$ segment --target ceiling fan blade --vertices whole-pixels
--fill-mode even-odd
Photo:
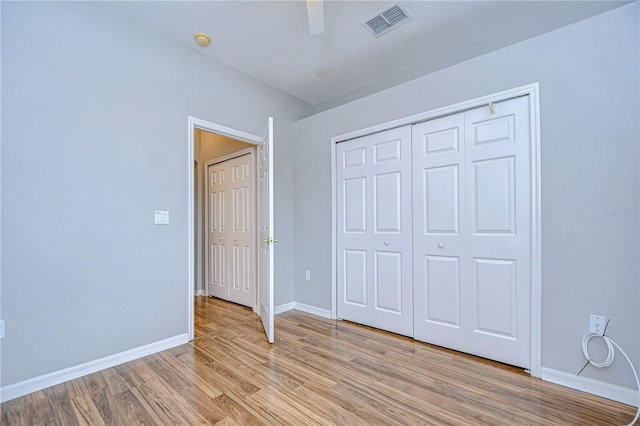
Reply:
[[[315,35],[320,34],[324,32],[324,0],[306,0],[307,10],[309,25],[310,35]]]

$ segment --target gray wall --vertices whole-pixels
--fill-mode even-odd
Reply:
[[[299,121],[291,129],[296,140],[295,173],[295,292],[296,301],[326,309],[331,308],[331,239],[330,137],[534,82],[540,82],[542,173],[542,367],[572,373],[577,372],[584,362],[580,346],[583,335],[588,332],[589,313],[601,314],[612,319],[607,333],[625,349],[638,368],[640,349],[637,331],[640,327],[639,226],[639,65],[638,2],[491,53]],[[612,367],[601,370],[587,369],[586,376],[631,388],[636,386],[621,355]],[[631,217],[607,217],[606,209],[619,209],[630,213]],[[304,281],[304,272],[311,269],[312,281]]]
[[[72,2],[20,3],[2,2],[2,11],[2,314],[7,330],[2,346],[2,385],[8,385],[187,332],[187,173],[192,173],[192,165],[187,163],[187,119],[190,115],[261,136],[268,114],[276,117],[276,233],[281,243],[276,250],[276,295],[281,304],[293,300],[293,241],[292,198],[293,153],[281,137],[289,122],[309,114],[312,107],[206,58],[94,3]],[[153,226],[153,210],[170,210],[170,226]]]

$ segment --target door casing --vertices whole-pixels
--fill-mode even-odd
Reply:
[[[540,377],[541,373],[541,237],[541,175],[540,156],[539,83],[532,83],[527,85],[492,94],[384,123],[374,126],[332,137],[330,145],[331,153],[331,182],[332,190],[331,201],[332,205],[331,260],[332,271],[331,278],[331,317],[336,320],[337,308],[337,248],[336,175],[336,144],[341,142],[390,129],[437,118],[442,117],[515,97],[528,96],[529,106],[530,132],[530,164],[531,176],[530,187],[531,201],[530,205],[531,233],[530,261],[531,269],[530,277],[531,287],[531,315],[530,374],[535,377]]]

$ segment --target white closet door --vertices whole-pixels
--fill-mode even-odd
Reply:
[[[227,216],[225,213],[227,209],[228,196],[227,189],[227,180],[228,172],[225,163],[222,163],[208,166],[208,206],[209,236],[208,240],[209,248],[208,252],[209,258],[207,262],[207,276],[209,291],[209,295],[225,299],[228,297],[227,267]]]
[[[411,241],[411,131],[409,127],[402,127],[337,144],[337,265],[338,317],[363,324],[409,336],[413,336],[413,311]]]
[[[250,307],[254,306],[255,273],[254,234],[254,199],[253,154],[247,154],[236,158],[208,166],[208,184],[209,258],[206,275],[209,283],[209,295]]]
[[[461,351],[467,351],[466,276],[465,258],[466,254],[465,228],[467,222],[461,217],[466,209],[464,191],[465,174],[464,159],[464,114],[456,115],[433,120],[412,126],[413,164],[413,212],[414,316],[414,338]]]
[[[467,237],[467,300],[469,325],[468,340],[468,351],[473,354],[525,368],[530,367],[530,286],[530,180],[530,154],[528,102],[526,96],[495,104],[495,114],[487,107],[476,109],[465,113],[466,185],[465,189],[468,206],[466,217]]]
[[[518,98],[496,104],[494,112],[485,107],[415,125],[413,129],[414,258],[415,338],[420,340],[525,368],[530,367],[530,214],[529,119],[527,98]]]
[[[253,308],[253,300],[255,275],[254,266],[254,227],[253,223],[254,199],[253,154],[248,154],[228,161],[227,167],[229,171],[228,192],[230,200],[228,211],[228,227],[229,291],[228,300]]]

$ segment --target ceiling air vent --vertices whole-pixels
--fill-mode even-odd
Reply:
[[[378,37],[386,33],[392,29],[412,19],[411,16],[405,7],[398,2],[382,10],[366,20],[362,22],[362,25],[376,37]]]

